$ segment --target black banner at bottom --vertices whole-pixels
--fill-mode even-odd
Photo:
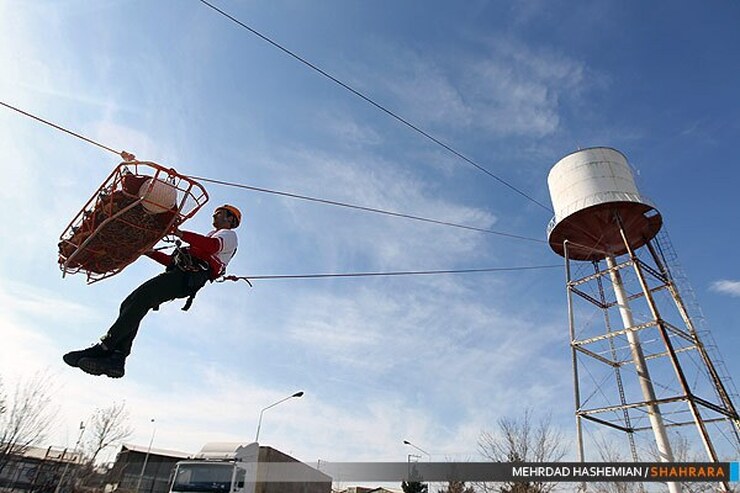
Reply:
[[[579,462],[557,463],[504,463],[482,462],[446,462],[442,463],[404,462],[393,463],[389,462],[321,462],[313,466],[337,482],[375,481],[380,482],[412,481],[429,482],[463,481],[468,482],[720,482],[737,481],[737,463],[724,462],[714,463],[666,463],[662,462],[626,463]],[[269,481],[305,481],[305,470],[301,471],[297,464],[281,463],[260,464]]]

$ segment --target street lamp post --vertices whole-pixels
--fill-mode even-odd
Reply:
[[[143,477],[148,461],[156,431],[156,426],[154,426],[148,447],[141,470],[139,476],[137,483],[136,492],[140,493],[140,488]],[[150,421],[151,423],[155,423],[155,419],[153,417]]]
[[[80,432],[74,448],[72,458],[76,463],[80,457],[77,455],[79,446],[83,436],[85,429],[85,424],[81,420],[79,427]],[[62,474],[56,487],[54,493],[59,493],[63,486],[65,479],[69,466],[69,461],[67,461],[63,470]],[[35,483],[35,477],[34,480]]]
[[[407,440],[404,440],[403,442],[404,444],[412,447],[428,456],[430,463],[431,461],[431,454],[430,454],[424,450]]]
[[[409,468],[409,482],[419,482],[423,481],[416,470],[416,467],[411,465],[411,458],[413,457],[421,459],[421,456],[414,454],[408,454]],[[430,463],[431,461],[431,454],[417,446],[405,439],[402,444],[410,446],[428,456]],[[418,476],[418,479],[414,478]]]
[[[258,442],[260,433],[263,414],[266,410],[278,405],[283,402],[292,398],[299,398],[304,395],[304,391],[299,391],[295,393],[276,402],[271,404],[260,411],[257,430],[256,433],[255,442]]]

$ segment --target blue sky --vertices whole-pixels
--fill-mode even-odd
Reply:
[[[158,447],[195,452],[204,442],[252,440],[261,408],[300,389],[307,395],[266,412],[261,441],[309,460],[406,460],[408,439],[438,458],[476,458],[478,435],[503,416],[519,416],[527,405],[547,414],[572,438],[571,374],[563,269],[458,276],[264,282],[209,285],[186,315],[176,301],[145,319],[122,381],[93,378],[63,366],[62,353],[92,343],[108,327],[127,292],[160,270],[157,264],[143,258],[113,278],[87,287],[81,275],[62,279],[56,263],[56,243],[64,227],[118,162],[117,157],[5,109],[0,112],[0,146],[3,150],[2,241],[0,374],[7,384],[44,368],[55,380],[61,421],[50,440],[61,446],[74,444],[78,422],[96,408],[125,398],[136,430],[132,442],[147,443],[155,417]],[[738,167],[735,146],[740,133],[737,4],[723,1],[708,6],[681,2],[555,1],[371,2],[217,1],[218,6],[408,119],[548,206],[546,176],[553,163],[579,147],[606,145],[623,151],[637,171],[638,187],[657,204],[731,375],[738,375],[740,271],[736,264]],[[343,201],[543,239],[550,214],[269,45],[195,1],[1,2],[0,89],[1,99],[109,145],[190,174]],[[184,228],[207,232],[211,207],[228,201],[244,211],[239,253],[229,270],[238,275],[505,267],[563,263],[546,245],[207,185],[212,202]]]

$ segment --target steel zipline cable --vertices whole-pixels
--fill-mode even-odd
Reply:
[[[53,123],[2,101],[0,101],[0,105],[15,111],[28,117],[66,133],[103,149],[125,158],[131,155],[123,151],[117,151],[109,147],[84,136]]]
[[[539,270],[563,267],[559,265],[526,266],[491,268],[465,269],[437,270],[410,271],[372,272],[338,273],[325,273],[282,275],[226,276],[222,279],[225,281],[250,280],[280,280],[313,279],[340,278],[373,277],[410,276],[433,275],[460,274],[502,272],[534,270]]]
[[[476,162],[408,120],[346,83],[342,81],[316,65],[263,34],[206,0],[198,0],[203,4],[291,57],[380,110],[414,131],[431,141],[475,168],[481,171],[518,194],[552,214],[552,209]]]
[[[244,280],[251,285],[250,280],[322,279],[329,278],[386,277],[395,276],[441,275],[516,271],[537,270],[561,267],[558,265],[544,265],[540,266],[530,266],[464,269],[378,272],[328,273],[281,275],[237,276],[224,276],[219,282]],[[443,225],[505,236],[513,238],[544,243],[544,240],[526,237],[479,228],[405,214],[349,204],[345,203],[262,188],[199,177],[191,177],[194,179],[229,186],[278,195],[367,211]],[[134,155],[124,151],[118,151],[82,135],[4,102],[0,100],[0,105],[61,131],[115,154],[128,161],[135,159]]]
[[[534,242],[545,243],[542,239],[528,237],[487,229],[438,220],[375,208],[357,205],[292,193],[219,180],[203,177],[189,176],[193,179],[211,183],[259,192],[342,207],[391,216],[474,231]],[[108,146],[102,144],[80,134],[72,131],[4,102],[0,101],[1,105],[49,126],[57,130],[61,131],[120,156],[125,160],[132,160],[135,156],[125,151],[117,151]]]
[[[308,201],[380,214],[435,224],[497,235],[522,240],[542,243],[546,243],[545,240],[498,231],[429,218],[364,206],[287,192],[263,188],[242,184],[189,175],[195,180],[270,194]]]

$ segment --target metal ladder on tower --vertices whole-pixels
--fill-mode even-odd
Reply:
[[[706,321],[694,291],[680,263],[676,252],[664,225],[655,238],[658,249],[668,270],[669,274],[686,305],[686,309],[696,329],[698,335],[710,356],[719,376],[733,401],[737,402],[739,397],[737,388],[721,356],[719,349],[711,332],[706,326]]]

